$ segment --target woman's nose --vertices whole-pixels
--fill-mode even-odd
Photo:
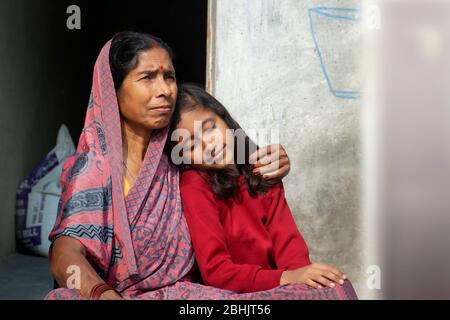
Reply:
[[[170,96],[171,92],[171,88],[170,87],[167,83],[163,77],[158,77],[156,88],[157,92],[157,96],[163,96],[165,97]]]

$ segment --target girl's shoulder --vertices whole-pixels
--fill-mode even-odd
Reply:
[[[211,189],[210,185],[207,180],[207,177],[205,173],[194,169],[186,169],[181,172],[180,179],[180,187],[183,188],[187,188],[192,187],[199,188],[207,190]]]
[[[188,206],[196,206],[200,203],[207,203],[217,205],[219,200],[213,192],[211,184],[209,183],[207,174],[204,172],[198,171],[194,169],[183,170],[180,174],[180,194],[184,204],[187,203]]]
[[[282,182],[281,181],[269,187],[264,196],[266,198],[272,201],[273,201],[280,198],[285,196],[284,191],[284,187]]]

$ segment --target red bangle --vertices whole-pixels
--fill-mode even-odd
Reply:
[[[100,296],[106,291],[112,290],[116,292],[117,294],[117,291],[106,283],[101,283],[96,285],[91,289],[91,290],[89,298],[92,300],[99,300]]]

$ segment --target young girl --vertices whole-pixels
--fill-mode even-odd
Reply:
[[[336,268],[323,264],[311,263],[307,246],[297,227],[285,198],[282,183],[268,182],[259,174],[252,171],[252,165],[248,158],[251,147],[257,148],[244,133],[244,143],[240,143],[226,130],[231,129],[243,132],[221,103],[201,88],[194,85],[186,84],[179,87],[178,100],[172,123],[172,161],[178,164],[174,159],[178,156],[182,159],[181,196],[198,266],[205,284],[242,293],[267,290],[286,284],[306,284],[313,288],[332,287],[344,284],[346,276]]]

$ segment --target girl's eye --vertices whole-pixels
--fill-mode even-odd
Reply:
[[[194,150],[197,146],[198,145],[202,142],[197,139],[193,139],[195,140],[191,140],[191,151],[195,151]]]
[[[216,125],[215,122],[213,123],[212,124],[209,128],[205,128],[205,131],[209,131],[215,129],[216,129]]]

